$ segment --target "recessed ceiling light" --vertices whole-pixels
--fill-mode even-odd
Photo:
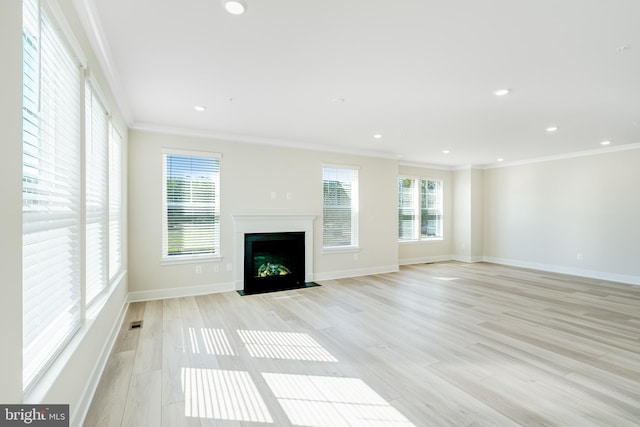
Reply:
[[[450,150],[443,150],[442,153],[447,154],[451,153],[450,152]]]
[[[225,10],[229,13],[233,15],[240,15],[244,13],[247,9],[246,3],[242,0],[223,0],[222,3]]]
[[[345,98],[340,97],[336,97],[331,100],[331,102],[340,104],[345,102]]]
[[[510,93],[510,89],[502,88],[504,89],[499,89],[493,92],[497,96],[504,96]]]
[[[497,162],[501,162],[505,159],[501,158],[497,158],[497,160],[496,158]]]
[[[376,139],[380,139],[382,138],[382,134],[375,134],[372,136]]]
[[[199,112],[202,112],[206,110],[206,107],[201,105],[197,105],[199,106],[195,106],[194,109]]]
[[[549,126],[551,127],[547,127],[546,130],[548,132],[555,132],[559,129],[558,128],[557,126]]]
[[[610,145],[611,143],[611,141],[607,140],[603,141],[600,144],[604,146]]]
[[[401,154],[396,154],[396,157],[398,158],[402,158],[405,157]]]

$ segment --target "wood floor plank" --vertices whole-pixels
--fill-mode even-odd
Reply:
[[[365,420],[376,418],[380,424],[404,426],[613,426],[640,426],[640,287],[484,263],[445,262],[401,267],[400,272],[321,282],[321,287],[242,297],[233,292],[131,304],[84,425],[89,426],[262,426],[379,425]],[[143,319],[143,329],[130,332],[128,322]],[[356,392],[343,385],[352,384]]]

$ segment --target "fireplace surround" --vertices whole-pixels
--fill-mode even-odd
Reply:
[[[234,255],[235,289],[247,293],[255,293],[253,286],[258,285],[252,273],[246,274],[247,262],[254,263],[254,260],[245,261],[247,238],[252,246],[257,242],[258,257],[266,255],[265,251],[261,248],[275,240],[275,258],[271,264],[282,264],[280,257],[290,249],[300,254],[300,259],[297,260],[302,267],[295,267],[296,273],[285,279],[285,288],[292,288],[292,281],[305,283],[313,281],[313,223],[316,215],[302,214],[237,214],[232,215],[234,222]],[[268,279],[264,283],[283,279],[274,277],[277,269],[283,266],[266,265],[270,262],[260,257],[258,268],[262,267],[273,271],[266,273],[272,276],[257,277],[259,279]],[[299,239],[297,243],[293,243],[295,239]],[[251,266],[251,272],[255,266]],[[246,288],[248,282],[250,288]],[[281,274],[285,276],[289,274]]]

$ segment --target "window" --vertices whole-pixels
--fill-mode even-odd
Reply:
[[[220,256],[220,174],[219,155],[210,153],[175,152],[164,152],[163,159],[164,166],[163,229],[163,258],[175,260],[200,256]]]
[[[353,167],[331,166],[324,166],[323,171],[323,248],[332,248],[357,247],[358,243],[358,169]]]
[[[407,177],[399,177],[398,182],[399,240],[403,241],[427,239],[441,239],[443,235],[443,184],[441,180],[422,179]]]
[[[39,9],[37,0],[25,0],[23,4],[23,232],[23,381],[25,389],[29,387],[79,329],[81,322],[81,202],[81,95],[82,75],[79,62],[69,50],[46,10]]]
[[[86,180],[85,218],[86,236],[85,252],[86,272],[86,295],[87,303],[91,303],[95,297],[108,287],[108,194],[107,190],[108,182],[108,145],[109,129],[108,114],[92,85],[88,83],[85,87],[85,127],[86,131],[85,142]]]
[[[35,0],[23,0],[23,334],[23,388],[28,392],[83,326],[88,305],[99,308],[99,296],[109,290],[109,280],[122,270],[122,154],[122,139],[114,128],[96,85],[85,73],[83,55],[55,3]]]
[[[109,151],[109,193],[108,198],[109,202],[109,280],[114,280],[123,268],[123,253],[122,249],[123,235],[123,228],[122,223],[123,219],[122,206],[122,146],[123,142],[122,137],[114,126],[110,126]]]

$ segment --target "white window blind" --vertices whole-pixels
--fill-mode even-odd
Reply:
[[[442,238],[443,234],[443,182],[439,180],[412,178],[408,177],[398,177],[398,184],[399,241]]]
[[[429,180],[423,179],[421,182],[421,237],[426,238],[438,238],[443,236],[442,217],[443,194],[442,187],[442,181],[434,180]]]
[[[123,239],[122,233],[123,228],[122,224],[123,220],[122,203],[122,146],[123,142],[122,137],[114,126],[110,126],[109,151],[109,248],[109,279],[112,280],[122,271],[123,265],[123,253],[122,249]]]
[[[220,168],[219,155],[202,153],[198,154],[189,154],[182,152],[167,152],[163,155],[164,167],[163,249],[163,258],[168,259],[178,259],[182,257],[189,257],[205,255],[220,255]]]
[[[108,180],[107,172],[108,168],[108,140],[109,124],[107,112],[92,86],[88,82],[85,89],[85,123],[86,135],[85,139],[86,179],[86,244],[85,258],[86,266],[86,300],[88,304],[108,286],[108,194],[107,190]]]
[[[46,11],[41,11],[37,0],[24,0],[23,5],[23,85],[24,89],[23,110],[23,380],[25,389],[29,387],[80,327],[81,264],[80,242],[81,228],[81,149],[81,70]]]
[[[331,166],[323,166],[323,248],[342,247],[354,247],[358,245],[358,169],[353,167]]]
[[[418,237],[418,221],[419,215],[418,206],[418,188],[416,179],[406,178],[398,178],[398,189],[399,239],[402,240],[416,240]]]

